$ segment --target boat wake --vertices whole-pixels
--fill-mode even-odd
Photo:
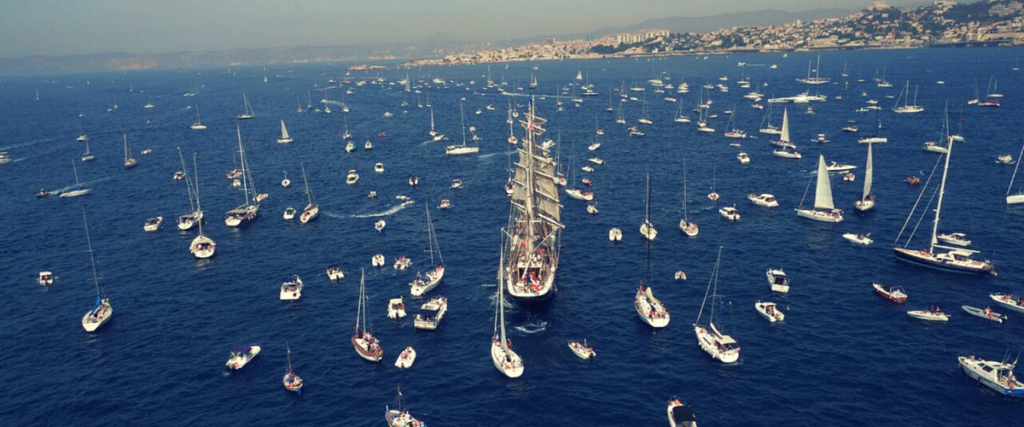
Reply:
[[[499,152],[486,154],[477,156],[480,159],[487,159],[498,156],[507,156],[513,152],[509,151],[507,152]]]
[[[526,324],[514,327],[515,329],[524,334],[530,335],[535,334],[546,331],[547,322],[543,321],[539,321],[531,324]]]
[[[375,217],[388,216],[393,214],[397,212],[414,203],[412,200],[408,200],[383,212],[369,214],[351,215],[350,218],[370,218]]]

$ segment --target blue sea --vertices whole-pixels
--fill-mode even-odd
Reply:
[[[556,293],[549,302],[525,306],[507,301],[507,330],[527,368],[520,379],[508,379],[494,369],[489,356],[501,235],[510,211],[503,187],[511,161],[505,118],[510,99],[484,87],[487,65],[352,72],[343,63],[266,66],[244,67],[3,77],[0,83],[0,148],[15,161],[0,166],[0,270],[3,276],[0,340],[4,345],[0,419],[4,425],[312,425],[381,426],[400,385],[406,408],[430,426],[666,426],[665,402],[674,396],[691,403],[701,426],[808,425],[1019,425],[1024,402],[1007,399],[967,378],[957,367],[958,354],[1013,360],[1024,343],[1024,318],[1012,312],[1002,325],[966,315],[959,305],[990,306],[989,293],[1024,292],[1024,208],[1004,205],[1014,165],[995,164],[997,154],[1018,154],[1024,132],[1024,73],[1011,71],[1022,49],[934,49],[821,53],[820,74],[838,83],[811,87],[797,83],[816,53],[768,54],[496,64],[489,67],[493,80],[538,96],[537,109],[566,166],[575,154],[576,180],[590,176],[600,214],[588,215],[584,203],[562,195],[564,229]],[[964,231],[1000,274],[994,278],[950,275],[897,262],[890,251],[922,188],[904,184],[905,176],[928,176],[940,155],[922,150],[922,142],[938,140],[946,101],[954,131],[962,124],[966,142],[956,144],[950,164],[940,231]],[[675,95],[688,113],[697,103],[701,85],[729,76],[730,93],[712,92],[713,136],[672,120],[678,107],[646,87],[652,121],[644,138],[632,138],[605,108],[618,87],[664,74],[691,87],[690,93]],[[434,294],[449,298],[448,314],[437,331],[414,330],[411,318],[387,319],[387,300],[404,294],[410,311],[423,302],[409,297],[407,282],[428,265],[425,206],[430,206],[447,272]],[[769,96],[793,96],[808,88],[828,96],[825,103],[789,107],[792,138],[804,155],[802,161],[773,157],[769,136],[756,133],[766,110],[754,110],[734,83],[743,72]],[[743,347],[739,364],[721,365],[699,349],[692,331],[721,245],[719,326]],[[835,204],[848,212],[842,224],[815,223],[794,215],[815,171],[818,156],[858,166],[853,184],[831,177]],[[646,174],[652,181],[651,220],[661,233],[651,245],[654,292],[672,311],[669,327],[653,331],[634,314],[633,297],[643,272],[645,243],[640,236]],[[190,161],[196,152],[206,233],[219,244],[214,258],[200,262],[187,251],[196,231],[178,231],[173,221],[189,209],[185,185],[171,177],[180,167],[177,146]],[[257,220],[240,230],[223,226],[224,213],[242,202],[242,192],[223,177],[235,164],[238,125],[258,191],[269,193]],[[862,189],[867,147],[839,129],[854,119],[863,133],[876,125],[875,113],[855,113],[869,98],[878,100],[887,144],[874,145],[874,210],[862,215],[851,208]],[[114,318],[95,333],[84,333],[79,321],[95,299],[80,205],[85,205],[102,289],[114,306]],[[370,329],[383,343],[386,359],[375,365],[360,359],[351,346],[361,269],[365,271]],[[601,95],[557,112],[554,94],[581,72]],[[281,219],[285,207],[305,207],[300,161],[321,207],[320,218],[307,225]],[[446,157],[443,146],[462,141],[459,105],[463,97],[467,122],[483,139],[479,156]],[[752,162],[741,166],[723,132],[734,107],[737,127],[756,137],[741,141]],[[978,83],[983,97],[991,77],[1004,95],[1001,108],[963,107]],[[262,353],[240,372],[224,369],[231,348],[239,344],[262,346]],[[61,190],[73,185],[72,158],[90,194],[80,198],[35,198],[38,189]],[[283,390],[287,345],[307,388],[301,397]],[[873,294],[872,281],[900,284],[910,293],[907,304],[895,305]],[[925,112],[902,116],[890,112],[907,80]],[[689,239],[676,228],[683,213],[683,162],[687,165],[689,211],[701,234]],[[591,174],[583,173],[596,120],[605,133],[597,155],[606,161]],[[768,268],[784,268],[793,282],[789,295],[772,294],[764,274]],[[953,315],[947,325],[911,319],[905,311],[934,305]],[[301,301],[281,302],[278,287],[292,273],[307,283]],[[903,238],[921,221],[910,247],[927,246],[932,215],[912,217]],[[787,320],[770,325],[752,307],[757,300],[777,302]],[[565,343],[586,338],[600,356],[591,361],[578,360]],[[296,113],[296,103],[319,102],[326,86],[333,113]],[[422,93],[406,92],[397,84],[354,86],[377,77],[398,81],[408,73]],[[411,344],[420,355],[411,370],[398,370],[392,363]],[[745,199],[751,192],[775,194],[779,208],[757,208]],[[124,170],[122,134],[126,133],[140,166]],[[83,143],[74,141],[82,127],[98,159],[82,165]],[[845,233],[872,233],[873,246],[855,246],[840,237]],[[443,142],[427,142],[429,126],[428,95]],[[718,207],[736,204],[743,219],[734,224],[718,216]],[[346,121],[360,150],[346,154],[341,137]],[[39,270],[52,270],[58,279],[48,288],[35,283]],[[643,107],[632,100],[624,105],[629,124],[635,124]],[[347,278],[331,284],[324,269],[337,262]],[[164,228],[145,234],[143,221],[163,214]],[[403,253],[415,261],[409,272],[389,267]],[[258,117],[239,122],[245,93]],[[388,257],[389,268],[373,269],[369,259],[378,252]],[[277,145],[281,119],[296,142]],[[207,131],[191,131],[198,103]],[[870,79],[884,72],[893,88],[878,88]],[[350,168],[362,175],[356,186],[343,183]],[[619,244],[606,239],[613,226],[625,233]],[[327,86],[330,79],[353,81],[342,89]],[[436,211],[440,199],[451,199],[452,209]],[[529,97],[510,98],[524,112]],[[381,234],[372,227],[379,218],[389,224]],[[688,281],[673,281],[675,271],[686,270]],[[721,201],[707,200],[713,181]],[[526,90],[531,71],[541,87]],[[412,174],[422,178],[419,188],[406,184]],[[831,142],[810,142],[823,132]],[[400,193],[416,202],[402,206]],[[279,185],[286,172],[293,186]]]

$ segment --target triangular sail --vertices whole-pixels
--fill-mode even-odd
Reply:
[[[790,142],[790,137],[788,115],[788,107],[784,111],[781,132],[780,141],[786,142]]]
[[[868,154],[867,159],[866,174],[865,178],[863,191],[862,198],[865,199],[870,195],[871,191],[872,182],[873,174],[873,167],[872,144],[868,144]]]
[[[285,124],[283,120],[281,120],[281,139],[290,139],[290,137],[286,128]]]
[[[831,210],[835,209],[834,205],[828,172],[823,155],[819,155],[819,161],[817,183],[815,198],[815,209],[827,209]]]

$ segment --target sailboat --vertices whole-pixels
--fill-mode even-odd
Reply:
[[[281,120],[281,137],[277,139],[277,143],[290,143],[294,141],[290,136],[286,128],[285,124],[283,120]]]
[[[82,319],[82,326],[88,332],[94,332],[101,326],[111,319],[113,311],[109,299],[101,291],[98,284],[98,274],[97,274],[89,230],[84,205],[81,206],[87,239],[93,275],[93,279],[96,293],[96,300],[93,308],[86,313]]]
[[[186,184],[190,206],[189,212],[183,215],[179,216],[177,225],[180,230],[188,230],[200,220],[202,219],[203,215],[201,210],[196,209],[195,202],[193,198],[193,188],[192,183],[187,172],[187,167],[183,159],[180,147],[178,146],[179,156],[182,166],[182,174]],[[198,186],[194,189],[197,190]]]
[[[647,177],[647,181],[646,200],[645,219],[640,228],[640,232],[642,236],[651,241],[655,239],[658,233],[650,221],[650,200],[651,196],[650,185],[650,175],[648,172]]]
[[[713,179],[711,188],[711,192],[706,197],[711,201],[717,201],[721,196],[716,192],[715,187],[716,182],[717,178],[717,163],[714,163],[713,170]]]
[[[670,314],[666,306],[659,300],[654,297],[650,286],[652,281],[651,274],[650,244],[654,237],[652,234],[645,243],[645,255],[643,267],[643,272],[634,301],[634,307],[637,314],[642,320],[650,326],[656,328],[664,328],[670,323]],[[647,236],[642,226],[641,233]],[[649,227],[649,230],[653,231],[653,227]]]
[[[518,143],[518,138],[514,134],[513,128],[514,124],[513,115],[511,104],[511,98],[509,98],[509,105],[508,116],[507,121],[509,125],[510,131],[509,137],[507,138],[507,142],[514,145]]]
[[[856,201],[854,207],[859,211],[864,212],[872,209],[875,205],[875,197],[872,193],[871,190],[873,175],[873,167],[872,144],[868,144],[868,149],[867,162],[863,189],[861,198]]]
[[[823,78],[819,77],[820,63],[820,55],[818,55],[817,60],[817,65],[814,69],[815,77],[811,77],[811,61],[809,60],[807,77],[803,79],[796,79],[797,81],[805,84],[814,85],[819,85],[828,83],[831,80],[828,78]]]
[[[512,207],[507,271],[510,295],[521,301],[536,301],[549,297],[553,292],[560,252],[560,233],[564,226],[561,222],[559,198],[555,178],[555,163],[547,149],[538,146],[537,139],[545,133],[546,120],[536,115],[536,104],[531,100],[528,111],[520,124],[527,131],[522,147],[518,149],[519,161],[515,163],[515,174],[513,178]]]
[[[773,126],[770,121],[773,104],[769,102],[767,111],[765,115],[762,120],[761,126],[759,132],[763,134],[770,134],[777,135],[781,133],[779,129]]]
[[[780,147],[781,149],[777,150],[773,150],[773,155],[779,157],[800,159],[802,156],[798,151],[797,153],[795,144],[791,142],[789,127],[788,108],[784,108],[784,112],[781,130],[779,139],[771,142],[772,144]]]
[[[88,140],[87,138],[85,141],[86,146],[86,150],[83,154],[81,160],[84,162],[94,160],[95,158],[94,154],[91,151]]]
[[[798,216],[822,222],[830,222],[837,223],[843,220],[843,211],[834,207],[830,182],[827,167],[823,155],[819,155],[819,162],[817,174],[817,182],[814,205],[810,210],[804,207],[802,198],[800,206],[796,211]],[[805,190],[804,198],[807,196]]]
[[[848,77],[847,64],[849,63],[845,62],[844,63],[844,68],[842,73],[841,74],[842,77]]]
[[[688,199],[686,173],[686,161],[684,158],[684,190],[683,201],[684,215],[679,224],[679,228],[689,237],[694,237],[700,232],[697,223],[693,222],[688,219]]]
[[[877,127],[876,125],[877,132],[874,134],[868,134],[858,139],[858,143],[887,143],[887,138],[881,134],[882,130],[882,126],[880,122],[880,117],[877,116],[877,110],[876,112],[876,119]]]
[[[297,109],[297,113],[303,113],[304,111],[304,110],[301,106],[300,100],[298,94],[296,97]]]
[[[287,354],[287,363],[288,369],[282,380],[283,385],[286,390],[294,392],[300,395],[302,394],[302,388],[305,382],[296,374],[292,368],[290,346],[286,346]]]
[[[72,158],[73,174],[74,172],[75,182],[75,190],[67,191],[63,191],[60,196],[62,198],[67,198],[81,196],[89,193],[92,189],[84,188],[78,188],[80,184],[77,174],[77,169],[74,161]]]
[[[571,146],[570,165],[570,169],[572,172],[572,181],[574,184],[573,188],[565,187],[566,194],[575,199],[580,200],[589,201],[593,200],[594,194],[593,192],[588,190],[584,187],[579,186],[579,181],[576,180],[576,176],[575,157],[576,153],[575,148],[575,139]],[[564,179],[559,173],[559,179],[556,183]],[[561,144],[559,144],[559,152],[560,150]],[[559,135],[559,141],[560,139],[560,133]],[[559,164],[559,170],[561,167]]]
[[[319,210],[318,204],[315,203],[312,192],[309,187],[304,168],[304,164],[300,161],[300,168],[301,166],[305,186],[308,202],[307,206],[304,208],[300,218],[301,223],[305,224],[317,217]]]
[[[249,167],[240,135],[240,128],[236,127],[236,131],[239,143],[239,157],[241,164],[241,174],[242,176],[244,204],[240,205],[232,210],[228,211],[225,220],[225,224],[230,227],[238,227],[244,223],[255,219],[258,213],[259,207],[259,202],[255,202],[255,197],[252,198],[253,202],[250,201],[250,186],[252,194],[257,194],[254,183],[251,178],[251,171]]]
[[[742,130],[736,128],[735,122],[735,118],[737,110],[735,105],[730,116],[730,120],[728,126],[729,130],[723,135],[728,138],[736,138],[740,139],[748,137],[747,136],[746,132]]]
[[[80,123],[80,134],[76,139],[76,141],[81,142],[86,142],[89,140],[88,136],[84,131]]]
[[[212,257],[216,249],[216,245],[214,241],[208,237],[204,235],[202,228],[202,216],[201,204],[199,194],[197,159],[195,152],[193,161],[195,174],[193,180],[195,184],[196,208],[193,218],[195,223],[199,225],[199,232],[196,238],[194,238],[190,244],[190,251],[197,259],[204,259]]]
[[[1007,191],[1006,198],[1006,204],[1020,204],[1024,203],[1024,185],[1020,188],[1016,194],[1011,194],[1012,189],[1014,180],[1019,168],[1021,162],[1022,157],[1020,156],[1024,156],[1024,146],[1023,144],[1021,150],[1018,156],[1018,160],[1015,166],[1013,174]]]
[[[362,274],[360,284],[359,299],[357,313],[357,319],[354,334],[351,339],[353,345],[359,356],[368,361],[374,362],[378,362],[383,359],[384,352],[380,345],[379,341],[366,329],[366,310],[365,303],[366,299],[365,290],[365,270],[361,269]]]
[[[510,378],[518,378],[524,373],[524,366],[522,358],[511,349],[510,342],[506,336],[504,316],[505,252],[503,244],[500,257],[498,275],[498,280],[495,321],[490,352],[494,366],[505,375]],[[506,240],[506,230],[502,229],[502,240]]]
[[[909,97],[909,79],[906,84],[903,92],[901,92],[900,96],[897,100],[896,105],[893,109],[894,113],[903,114],[924,112],[924,108],[917,105],[917,87],[915,87],[914,105],[908,105]],[[904,101],[904,106],[899,106],[900,98]]]
[[[129,143],[127,139],[126,134],[123,134],[124,142],[124,165],[126,169],[131,168],[137,165],[136,159],[132,156]]]
[[[435,130],[434,116],[432,106],[430,109],[431,126],[431,130],[429,131],[429,135],[431,136],[433,141],[438,141],[444,138],[443,134]]]
[[[530,82],[528,88],[531,89],[535,89],[538,87],[538,83],[534,72],[531,71],[531,75]]]
[[[972,99],[967,101],[968,106],[969,105],[974,105],[978,104],[979,100],[980,100],[977,79],[975,79],[975,91],[974,98]]]
[[[446,154],[451,155],[474,154],[479,152],[479,146],[467,146],[466,137],[465,117],[464,112],[463,104],[460,100],[460,114],[462,122],[462,129],[463,141],[461,145],[451,145],[446,147]]]
[[[396,400],[396,407],[392,409],[393,408],[386,407],[386,413],[385,418],[388,424],[388,427],[416,427],[425,426],[425,424],[412,416],[404,407],[402,400],[402,394],[399,387],[398,389]]]
[[[331,112],[329,105],[328,95],[327,88],[324,88],[324,97],[322,101],[321,101],[324,105],[324,112],[328,114],[332,113]]]
[[[921,266],[949,272],[978,275],[996,274],[993,264],[990,260],[977,260],[970,257],[979,252],[963,248],[938,245],[937,235],[949,164],[949,159],[952,153],[954,144],[948,144],[946,156],[941,183],[938,192],[938,201],[936,206],[930,245],[927,249],[907,249],[913,234],[902,247],[895,245],[892,249],[897,259]],[[904,224],[905,229],[916,209],[916,203]],[[949,252],[937,253],[936,249],[943,249]],[[902,229],[896,240],[898,244],[903,231]],[[922,197],[927,187],[922,188]]]
[[[411,294],[414,296],[420,296],[436,288],[444,276],[445,271],[445,267],[436,234],[429,211],[429,203],[426,206],[426,219],[428,238],[428,250],[431,260],[431,267],[423,278],[419,273],[414,281],[409,283]],[[435,264],[434,254],[437,254],[438,263]]]
[[[695,333],[699,346],[713,358],[724,363],[733,363],[739,360],[740,348],[731,336],[722,334],[714,324],[717,293],[717,285],[720,269],[722,247],[720,247],[717,260],[697,319],[693,325]],[[709,292],[712,302],[710,309],[710,317],[706,327],[700,323],[703,311],[708,300]]]
[[[642,111],[641,118],[637,121],[642,124],[653,124],[653,122],[650,118],[646,100],[646,94],[644,94],[642,105]]]
[[[247,101],[247,96],[243,92],[243,98],[245,111],[241,114],[236,117],[239,120],[251,119],[255,117],[255,114],[248,100]]]
[[[191,125],[191,129],[196,130],[202,130],[207,129],[207,126],[201,123],[199,108],[197,104],[196,107],[197,118],[196,122]]]

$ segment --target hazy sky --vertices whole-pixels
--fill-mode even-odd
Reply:
[[[515,0],[508,1],[469,0],[0,0],[0,57],[12,57],[113,52],[148,53],[218,50],[283,46],[332,45],[410,42],[438,35],[464,40],[502,40],[506,37],[584,33],[603,27],[629,25],[652,18],[678,16],[696,16],[771,8],[792,11],[839,7],[857,10],[867,5],[869,0],[777,0],[773,1],[725,0]]]

